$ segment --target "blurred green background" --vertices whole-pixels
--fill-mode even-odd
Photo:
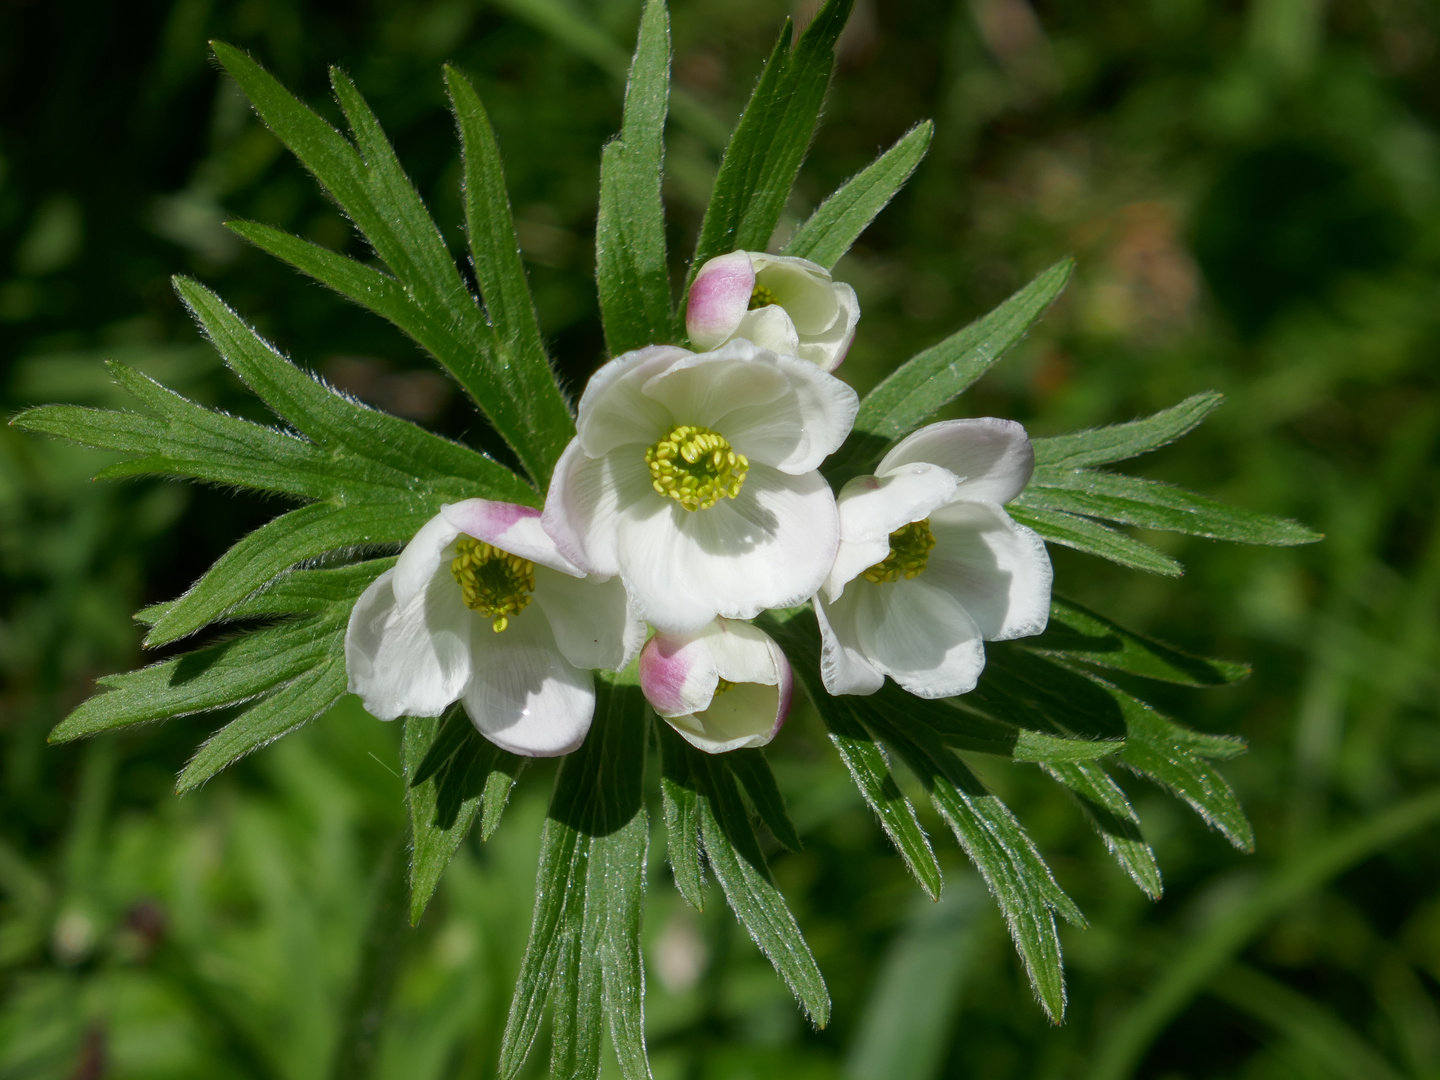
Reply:
[[[944,902],[932,906],[908,880],[806,709],[795,716],[770,754],[808,846],[773,863],[833,989],[834,1023],[813,1032],[717,895],[698,916],[673,893],[657,832],[646,918],[649,1035],[657,1078],[1111,1078],[1252,1077],[1440,1077],[1440,838],[1384,812],[1440,786],[1440,450],[1440,10],[1429,0],[859,1],[821,130],[791,209],[792,223],[918,119],[934,117],[938,136],[912,184],[836,270],[857,287],[866,317],[844,374],[863,391],[902,359],[983,311],[1065,252],[1079,256],[1077,279],[1037,332],[961,402],[963,414],[1014,416],[1040,435],[1127,419],[1212,387],[1231,396],[1214,420],[1140,469],[1252,508],[1298,517],[1329,534],[1323,545],[1274,551],[1147,535],[1190,567],[1184,580],[1156,580],[1057,550],[1058,590],[1195,652],[1253,660],[1255,676],[1228,690],[1147,692],[1187,723],[1248,738],[1252,753],[1224,767],[1256,821],[1258,851],[1245,857],[1160,792],[1129,784],[1167,879],[1164,900],[1150,904],[1109,861],[1070,800],[1029,766],[973,761],[1024,821],[1093,926],[1064,932],[1071,988],[1068,1022],[1052,1028],[1032,1000],[998,916],[933,819],[950,871]],[[545,334],[575,389],[602,358],[591,270],[599,147],[616,129],[637,0],[150,0],[0,0],[0,413],[51,400],[121,405],[99,362],[119,357],[202,402],[263,416],[197,335],[168,286],[171,272],[197,275],[303,364],[366,400],[454,435],[486,441],[456,394],[399,334],[222,231],[226,217],[255,218],[353,253],[354,234],[206,58],[212,36],[244,46],[327,116],[326,64],[351,71],[459,250],[458,160],[438,69],[448,59],[471,75],[494,117]],[[130,612],[179,593],[236,538],[280,509],[258,498],[161,482],[90,483],[104,455],[0,430],[0,1078],[321,1077],[329,1074],[383,860],[404,823],[395,729],[347,705],[182,800],[169,790],[188,753],[223,717],[183,720],[80,746],[47,748],[44,733],[105,674],[144,663]],[[384,1078],[490,1077],[528,920],[550,767],[529,771],[495,840],[466,844],[407,951],[373,1071]],[[675,78],[691,100],[669,129],[673,251],[689,250],[722,141],[786,12],[781,0],[675,0]]]

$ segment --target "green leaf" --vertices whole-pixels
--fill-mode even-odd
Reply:
[[[596,276],[607,347],[612,355],[677,339],[668,275],[662,183],[664,154],[663,133],[667,112],[670,71],[669,19],[664,0],[647,0],[626,90],[623,124],[620,136],[605,147],[602,156],[599,209],[596,228]]]
[[[1025,647],[1040,654],[1060,656],[1150,679],[1194,687],[1206,687],[1232,684],[1248,677],[1251,669],[1248,664],[1192,656],[1165,644],[1125,629],[1112,621],[1073,602],[1056,597],[1052,599],[1050,620],[1043,636],[1025,641]]]
[[[1005,508],[1014,520],[1033,529],[1047,541],[1100,557],[1123,566],[1166,576],[1182,576],[1183,568],[1179,562],[1149,545],[1087,518],[1064,512],[1038,509],[1017,503],[1011,503]]]
[[[1081,431],[1061,436],[1033,439],[1036,465],[1077,467],[1126,460],[1157,449],[1174,441],[1192,430],[1224,401],[1223,395],[1215,391],[1207,391],[1192,396],[1176,405],[1145,418],[1125,423]]]
[[[1153,852],[1140,831],[1140,821],[1124,792],[1099,763],[1047,763],[1041,767],[1053,778],[1071,790],[1085,815],[1113,857],[1144,893],[1152,899],[1158,899],[1163,891],[1161,874]]]
[[[786,808],[785,801],[763,751],[756,748],[735,750],[722,755],[721,759],[744,788],[760,819],[774,836],[787,850],[798,853],[802,847],[798,834]]]
[[[1322,536],[1297,522],[1231,506],[1160,482],[1127,475],[1092,470],[1051,467],[1039,469],[1014,505],[1040,509],[1087,515],[1131,525],[1244,543],[1287,546],[1319,541]]]
[[[1028,332],[1065,287],[1073,270],[1073,259],[1066,258],[1051,267],[988,314],[904,363],[871,391],[861,403],[852,435],[837,454],[827,474],[848,470],[851,474],[864,472],[876,462],[890,442],[904,436],[967,389]]]
[[[661,751],[662,775],[661,782],[662,800],[667,833],[667,857],[676,887],[686,901],[697,910],[704,910],[704,885],[700,845],[700,823],[697,784],[692,772],[685,742],[668,725],[657,719],[654,726]]]
[[[179,775],[176,785],[176,794],[183,794],[199,786],[246,755],[274,741],[327,712],[346,693],[347,677],[343,647],[343,634],[333,634],[327,655],[289,682],[275,688],[204,742]]]
[[[815,210],[783,250],[783,254],[808,259],[828,269],[833,267],[870,223],[904,186],[927,153],[933,134],[934,124],[927,120],[916,125],[874,162],[848,181]]]
[[[771,616],[762,616],[762,624],[796,662],[794,670],[827,727],[830,738],[860,792],[920,886],[934,900],[938,900],[942,889],[942,872],[926,834],[909,799],[901,791],[892,774],[883,749],[857,719],[846,698],[832,697],[824,688],[819,671],[819,631],[812,615],[801,615],[782,622]]]
[[[996,710],[977,706],[983,699],[975,695],[933,701],[916,698],[890,684],[872,697],[871,706],[898,723],[925,723],[947,745],[959,750],[997,755],[1023,762],[1065,762],[1088,761],[1118,753],[1122,746],[1121,738],[1063,731],[1041,716],[1013,706]]]
[[[1060,945],[1052,913],[1057,912],[1076,925],[1086,925],[1080,911],[1058,885],[1027,834],[1000,800],[987,792],[974,774],[931,733],[919,725],[908,729],[892,723],[875,710],[862,713],[865,723],[898,752],[927,788],[934,803],[983,877],[1003,914],[1036,993],[1049,1016],[1058,1023],[1064,1017],[1065,991]]]
[[[542,835],[532,927],[501,1048],[500,1074],[508,1080],[519,1072],[535,1038],[547,1001],[553,1014],[551,1075],[565,1078],[598,1077],[601,1033],[607,1024],[625,1080],[650,1077],[643,1040],[643,979],[639,948],[640,911],[648,840],[648,820],[643,801],[643,771],[645,751],[645,707],[637,687],[611,685],[599,682],[595,719],[584,745],[563,760]]]
[[[544,347],[515,232],[501,156],[487,113],[469,81],[455,68],[447,65],[444,70],[447,88],[458,125],[461,143],[466,224],[474,272],[488,316],[498,337],[527,369],[549,368],[550,361]]]
[[[250,99],[261,118],[342,207],[394,275],[415,310],[396,324],[423,345],[451,372],[513,449],[532,478],[546,479],[574,428],[552,371],[535,357],[516,354],[486,321],[474,297],[470,294],[439,232],[354,84],[339,71],[332,71],[332,86],[355,136],[354,146],[244,54],[225,43],[215,42],[214,53]],[[393,310],[394,290],[378,289],[376,297]],[[344,293],[355,275],[333,285]]]
[[[775,885],[732,774],[722,763],[686,746],[692,770],[700,786],[699,808],[706,858],[736,916],[782,978],[813,1023],[822,1028],[829,1022],[830,1000],[825,981],[782,894]]]
[[[738,249],[764,252],[777,224],[811,140],[834,63],[834,46],[849,16],[854,0],[826,0],[791,52],[792,26],[788,20],[732,135],[719,168],[690,269],[691,278],[712,257]]]

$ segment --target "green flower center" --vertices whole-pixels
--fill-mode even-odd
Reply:
[[[864,578],[877,584],[915,578],[925,570],[930,552],[936,544],[927,518],[903,526],[889,534],[890,551],[886,558],[863,572]]]
[[[774,292],[765,286],[757,283],[754,288],[748,307],[749,311],[766,306],[777,304],[778,300]]]
[[[645,457],[656,492],[677,501],[689,511],[711,508],[723,498],[735,498],[739,494],[749,467],[747,457],[735,451],[724,437],[707,428],[688,425],[676,425],[664,438],[647,449]]]
[[[519,614],[532,600],[535,587],[534,563],[467,535],[456,542],[457,555],[451,562],[451,572],[461,589],[463,600],[467,607],[492,621],[492,629],[497,633],[506,630],[511,617]]]

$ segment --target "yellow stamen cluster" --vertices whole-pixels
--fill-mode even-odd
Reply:
[[[718,677],[717,686],[713,696],[717,697],[733,688],[734,683],[722,677]]]
[[[492,629],[497,633],[506,630],[511,617],[519,614],[532,601],[535,584],[535,568],[533,562],[502,550],[472,537],[463,536],[456,543],[457,556],[451,562],[451,572],[461,589],[463,600],[467,607],[492,620]]]
[[[936,544],[927,518],[903,526],[890,534],[890,552],[886,558],[863,572],[864,579],[877,584],[915,578],[924,571],[928,562],[928,555]]]
[[[749,466],[746,456],[735,452],[724,437],[707,428],[688,425],[676,425],[664,438],[647,449],[645,455],[655,492],[678,501],[685,509],[692,511],[712,508],[722,498],[735,498],[742,488]]]
[[[749,311],[766,306],[777,304],[778,300],[773,291],[763,285],[757,283],[753,291],[748,306]]]

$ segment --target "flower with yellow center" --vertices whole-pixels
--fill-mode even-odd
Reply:
[[[989,418],[935,423],[902,440],[883,458],[874,475],[853,479],[838,495],[842,539],[835,563],[813,602],[822,633],[822,677],[830,694],[866,694],[878,691],[887,675],[909,692],[928,698],[952,696],[973,690],[985,661],[983,642],[1040,634],[1048,619],[1052,570],[1043,542],[1036,533],[1014,522],[1001,506],[1021,493],[1033,470],[1033,450],[1021,425]]]
[[[713,352],[698,354],[677,347],[655,346],[622,355],[604,366],[591,378],[579,403],[576,436],[554,469],[542,523],[564,556],[589,573],[620,577],[643,617],[661,631],[694,633],[717,617],[749,620],[765,609],[800,604],[819,588],[839,546],[839,525],[832,492],[816,469],[848,434],[859,402],[853,390],[813,364],[738,339]]]
[[[568,753],[582,743],[594,712],[593,668],[625,668],[643,643],[645,628],[632,609],[621,582],[586,575],[562,555],[540,525],[537,509],[473,498],[444,508],[413,537],[393,567],[380,576],[357,601],[347,627],[345,649],[349,688],[375,717],[437,716],[458,699],[481,734],[506,750],[531,757]]]

